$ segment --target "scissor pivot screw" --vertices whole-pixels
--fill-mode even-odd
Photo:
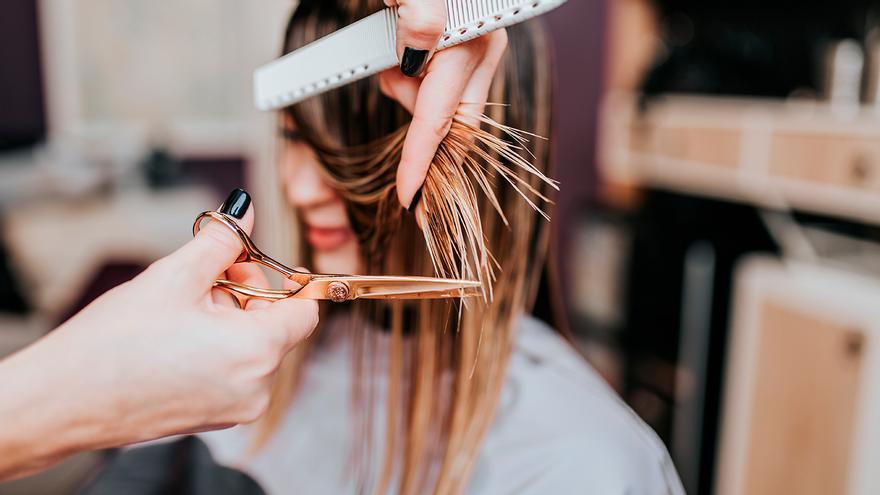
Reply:
[[[342,282],[334,281],[328,285],[326,290],[326,294],[329,299],[334,302],[342,302],[348,299],[349,293],[349,288],[346,284]]]

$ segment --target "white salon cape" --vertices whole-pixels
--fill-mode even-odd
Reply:
[[[666,449],[658,437],[557,333],[535,319],[524,317],[519,320],[518,336],[497,416],[486,438],[466,494],[598,494],[607,495],[676,494],[685,493]],[[270,494],[356,494],[355,481],[349,474],[349,450],[353,441],[350,411],[350,352],[345,338],[330,339],[313,353],[301,390],[276,433],[264,448],[251,458],[246,455],[253,437],[253,428],[246,426],[200,434],[219,463],[239,469],[253,477]],[[381,408],[376,417],[385,419]]]

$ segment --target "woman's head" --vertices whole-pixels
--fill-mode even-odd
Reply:
[[[316,271],[335,273],[364,273],[357,246],[364,244],[364,233],[357,237],[358,224],[351,222],[351,202],[345,202],[339,183],[331,180],[326,155],[376,142],[400,128],[406,121],[406,112],[381,94],[374,77],[310,99],[282,111],[280,119],[282,142],[280,160],[280,177],[288,202],[297,209],[303,235],[303,251],[311,256],[305,261]],[[283,53],[288,53],[384,7],[382,0],[302,0],[293,14],[285,32]]]
[[[491,141],[504,135],[497,127],[486,132],[456,123],[428,174],[422,201],[428,211],[437,212],[471,202],[464,211],[473,215],[461,221],[434,214],[423,233],[412,216],[398,205],[394,191],[396,168],[409,115],[395,102],[383,95],[374,76],[285,108],[279,116],[282,138],[279,175],[289,205],[296,209],[303,230],[303,263],[318,271],[421,275],[459,276],[455,260],[468,257],[453,238],[461,222],[477,228],[478,241],[496,254],[494,269],[486,279],[495,295],[489,302],[472,304],[462,311],[458,304],[442,301],[424,301],[367,307],[390,331],[389,390],[406,390],[405,394],[387,396],[386,456],[378,462],[382,469],[374,484],[382,492],[394,478],[401,493],[420,492],[431,486],[440,493],[457,492],[463,488],[491,419],[501,390],[514,331],[514,318],[532,303],[546,248],[546,224],[506,181],[503,173],[515,173],[525,189],[540,194],[548,187],[539,175],[516,171],[518,162]],[[488,115],[501,124],[546,136],[550,135],[550,57],[539,24],[529,23],[508,30],[509,46],[489,93],[489,101],[508,105],[488,107]],[[302,0],[285,31],[285,54],[384,7],[382,0]],[[278,384],[277,397],[264,430],[268,432],[288,401],[292,379]],[[537,170],[547,170],[549,150],[547,142],[537,140],[529,144]],[[295,377],[305,351],[290,359],[288,374]],[[369,409],[373,404],[355,400],[355,409]],[[368,332],[352,332],[354,339],[369,340]],[[354,345],[356,352],[369,352],[370,345]],[[502,210],[509,225],[495,211]],[[463,199],[442,204],[451,197]]]
[[[375,155],[378,144],[384,142],[408,122],[408,114],[395,102],[384,96],[379,89],[377,78],[373,77],[356,82],[334,91],[330,91],[283,110],[280,119],[283,135],[281,172],[290,203],[297,207],[305,238],[304,249],[315,270],[331,272],[380,272],[382,268],[376,266],[375,254],[385,248],[386,230],[399,220],[399,211],[390,204],[379,204],[373,199],[389,189],[394,170],[389,162],[384,168],[373,163],[356,164],[356,155]],[[288,53],[384,7],[382,0],[347,0],[335,1],[305,0],[299,4],[287,27],[283,52]],[[314,179],[321,178],[320,193],[292,184],[301,175]],[[351,260],[352,246],[359,246],[357,260]],[[335,192],[335,201],[326,200],[330,190]],[[339,227],[344,223],[350,228],[346,233]],[[346,213],[344,221],[339,215],[341,209]],[[413,229],[413,225],[402,225],[404,229]],[[312,201],[319,196],[323,204]],[[329,225],[333,230],[322,230]]]

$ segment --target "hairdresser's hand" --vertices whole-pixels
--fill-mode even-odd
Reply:
[[[198,236],[174,253],[150,266],[143,274],[105,294],[41,341],[0,363],[0,479],[38,469],[76,451],[121,445],[181,433],[219,428],[257,420],[267,408],[273,377],[284,355],[311,332],[317,322],[317,304],[313,301],[290,299],[277,302],[253,301],[240,310],[226,294],[212,288],[213,280],[222,276],[247,284],[266,286],[264,275],[254,266],[233,265],[241,250],[239,239],[216,221],[204,226]],[[239,223],[250,232],[255,218],[248,195],[242,191],[228,199],[224,211],[241,219]]]
[[[402,205],[410,209],[417,205],[421,188],[430,164],[440,143],[449,130],[454,115],[459,111],[477,116],[482,113],[495,72],[506,48],[507,38],[503,29],[434,54],[434,50],[445,27],[447,17],[445,0],[384,0],[388,6],[399,5],[397,42],[398,55],[401,62],[400,69],[393,69],[380,74],[381,91],[399,102],[413,114],[412,123],[405,141],[397,176],[397,195]]]

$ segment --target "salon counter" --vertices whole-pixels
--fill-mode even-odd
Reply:
[[[60,200],[28,203],[5,210],[2,219],[3,237],[8,244],[9,254],[35,313],[36,323],[15,323],[22,327],[39,325],[39,321],[53,322],[81,296],[83,288],[105,262],[122,260],[145,265],[171,252],[191,238],[190,226],[198,213],[220,203],[221,199],[207,189],[200,187],[185,187],[165,191],[129,190],[85,200]],[[1,322],[4,329],[13,327]]]

